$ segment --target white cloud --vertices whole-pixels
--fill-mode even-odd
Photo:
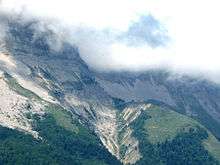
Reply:
[[[33,0],[3,0],[2,5],[5,10],[10,10],[16,12],[21,12],[26,11],[36,15],[44,17],[47,16],[56,18],[66,22],[67,23],[75,24],[79,25],[80,24],[88,26],[92,26],[96,28],[101,29],[111,27],[119,29],[126,29],[131,20],[136,19],[138,14],[142,13],[143,9],[139,4],[132,0],[119,0],[121,1],[113,0],[91,0],[93,1],[87,0],[37,0],[39,1]]]
[[[219,18],[220,12],[219,8],[220,4],[219,0],[128,0],[52,0],[3,0],[1,5],[4,10],[12,12],[21,12],[25,11],[29,16],[37,16],[43,18],[51,18],[56,19],[61,23],[68,28],[72,35],[71,38],[72,42],[78,46],[82,57],[91,67],[106,70],[140,70],[157,67],[161,67],[168,68],[175,71],[188,73],[195,72],[212,75],[220,75],[220,20]],[[122,34],[125,34],[131,25],[138,21],[141,16],[151,14],[167,31],[170,41],[164,46],[152,47],[147,43],[133,46],[117,38]]]

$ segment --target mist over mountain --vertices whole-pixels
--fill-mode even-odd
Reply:
[[[96,0],[92,2],[82,1],[57,1],[55,2],[48,0],[46,2],[25,0],[18,1],[12,0],[2,0],[1,5],[1,11],[14,15],[19,15],[20,20],[40,20],[40,25],[35,28],[45,30],[45,27],[56,33],[56,44],[51,44],[54,48],[59,48],[59,40],[65,40],[78,48],[81,56],[86,63],[92,68],[96,70],[109,71],[144,71],[157,68],[168,70],[176,74],[185,74],[193,76],[201,76],[214,81],[218,83],[219,71],[220,71],[218,59],[219,49],[217,45],[219,38],[219,25],[218,17],[217,0],[205,1],[201,2],[196,0],[192,3],[191,1],[178,2],[173,0],[168,0],[164,2],[161,0],[154,1],[149,0],[145,1],[139,0],[137,2],[124,0],[120,1],[104,1]]]
[[[140,165],[181,164],[216,165],[220,163],[220,86],[218,82],[219,62],[217,57],[218,49],[215,45],[218,39],[217,21],[207,20],[207,25],[198,30],[206,16],[213,16],[217,12],[215,0],[201,2],[195,15],[193,10],[198,1],[192,2],[177,2],[173,0],[163,1],[130,1],[126,0],[116,1],[97,0],[91,1],[64,1],[1,0],[0,5],[0,149],[0,164],[22,164],[97,165],[112,165],[129,164]],[[192,21],[203,16],[203,20],[196,22]],[[200,33],[204,33],[203,40],[199,39]],[[213,31],[207,32],[214,23]],[[211,10],[204,14],[203,9]]]

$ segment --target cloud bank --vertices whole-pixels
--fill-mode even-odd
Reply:
[[[217,0],[184,0],[110,0],[95,0],[91,1],[87,0],[55,0],[2,0],[0,9],[4,12],[8,12],[16,14],[21,13],[30,19],[33,17],[43,20],[50,20],[51,24],[50,26],[61,38],[66,39],[78,47],[82,58],[86,61],[91,68],[107,71],[117,70],[142,71],[151,68],[162,68],[171,70],[175,72],[191,74],[198,73],[214,80],[219,80],[220,72],[220,18],[219,20],[220,11],[218,8],[220,2]]]

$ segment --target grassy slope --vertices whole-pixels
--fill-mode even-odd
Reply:
[[[187,160],[181,160],[182,158],[177,158],[177,162],[183,162],[187,163],[187,161],[194,162],[201,162],[204,164],[217,164],[214,158],[220,160],[220,153],[219,155],[220,148],[220,144],[214,136],[196,121],[178,113],[173,111],[156,106],[153,107],[143,112],[141,116],[133,123],[134,134],[140,142],[140,149],[144,157],[148,157],[150,159],[143,159],[138,162],[138,164],[143,164],[147,161],[155,164],[164,164],[168,163],[168,157],[181,155]],[[170,150],[173,150],[171,155]],[[183,148],[177,148],[181,146]],[[209,150],[208,154],[206,151]],[[194,156],[197,155],[198,157]]]
[[[144,128],[149,134],[148,139],[151,143],[161,143],[168,139],[172,139],[177,136],[177,134],[184,131],[188,131],[188,129],[197,126],[198,124],[197,122],[185,116],[173,111],[156,106],[153,107],[146,111],[146,115],[150,116],[150,118],[145,121]]]

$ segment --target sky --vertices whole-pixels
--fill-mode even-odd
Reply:
[[[25,13],[24,15],[29,18],[35,17],[44,20],[51,20],[54,31],[58,34],[63,34],[65,39],[78,46],[81,57],[87,62],[90,67],[98,70],[111,71],[125,70],[134,71],[141,71],[153,68],[160,68],[168,69],[174,72],[190,74],[199,74],[220,82],[220,65],[220,20],[219,18],[220,12],[219,8],[220,4],[219,0],[36,0],[1,0],[0,10],[16,14],[21,13]]]

